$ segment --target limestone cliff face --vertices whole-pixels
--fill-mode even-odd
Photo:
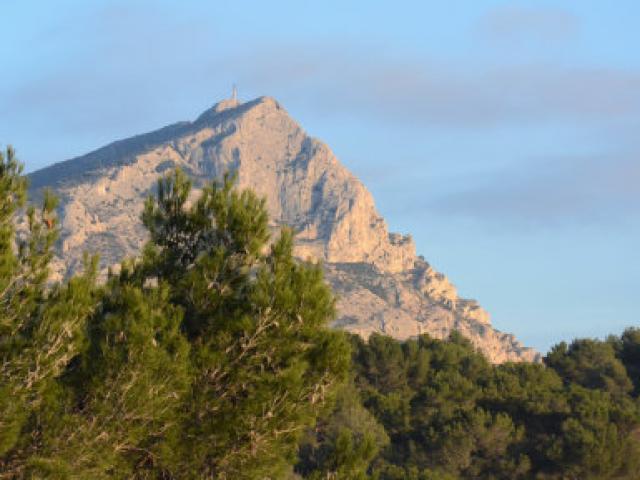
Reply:
[[[339,296],[339,316],[336,325],[366,336],[377,331],[404,339],[424,332],[442,339],[453,329],[461,331],[494,362],[537,359],[537,353],[521,345],[513,336],[501,333],[492,328],[487,314],[475,301],[460,299],[451,283],[417,255],[411,237],[389,232],[384,219],[377,213],[371,193],[338,160],[325,144],[308,136],[274,99],[263,97],[247,103],[228,100],[219,103],[192,122],[178,123],[154,132],[118,142],[84,156],[54,165],[31,174],[32,193],[37,196],[40,187],[49,186],[62,198],[60,212],[62,227],[60,254],[74,269],[79,265],[84,251],[100,252],[103,266],[115,265],[125,257],[137,254],[146,239],[140,220],[143,199],[152,193],[159,175],[177,166],[189,174],[197,188],[228,171],[236,171],[240,188],[250,187],[266,199],[274,230],[286,223],[297,231],[296,253],[299,257],[322,259],[327,277]]]

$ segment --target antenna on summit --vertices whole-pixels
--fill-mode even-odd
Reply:
[[[231,99],[235,102],[237,102],[237,88],[236,84],[233,84],[232,89],[232,95]]]

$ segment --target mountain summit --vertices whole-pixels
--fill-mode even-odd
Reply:
[[[61,199],[60,214],[62,231],[59,254],[74,269],[79,265],[84,251],[100,253],[102,267],[116,265],[124,258],[139,253],[147,235],[140,220],[144,199],[153,192],[159,175],[178,166],[192,179],[196,190],[213,178],[230,171],[236,172],[240,188],[250,188],[266,198],[273,230],[287,224],[296,230],[296,256],[323,260],[327,279],[339,297],[336,326],[366,336],[377,331],[401,339],[425,333],[440,339],[456,329],[467,337],[494,362],[535,360],[540,357],[534,350],[523,346],[511,335],[492,329],[488,315],[475,301],[460,298],[452,284],[417,254],[411,236],[389,232],[385,221],[376,210],[372,196],[365,186],[340,163],[327,145],[307,135],[277,101],[266,96],[244,103],[231,99],[222,101],[203,113],[193,122],[180,122],[149,133],[116,142],[83,156],[53,165],[30,174],[32,194],[37,196],[42,187],[50,187]]]

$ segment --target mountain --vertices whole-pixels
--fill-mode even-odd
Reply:
[[[197,190],[210,180],[228,171],[236,172],[240,188],[248,187],[266,197],[274,231],[286,223],[297,231],[296,256],[324,261],[327,279],[339,296],[337,326],[366,337],[373,332],[383,332],[401,340],[424,332],[441,339],[455,329],[466,336],[494,362],[539,360],[539,354],[517,341],[513,335],[500,332],[492,327],[487,313],[476,301],[460,298],[454,287],[443,274],[437,272],[417,253],[411,236],[389,232],[384,220],[376,210],[372,196],[365,186],[344,167],[325,144],[307,135],[278,102],[271,98],[263,97],[243,104],[233,99],[220,102],[191,122],[176,123],[156,131],[116,142],[88,154],[36,171],[30,175],[32,195],[37,197],[43,187],[49,187],[61,198],[60,213],[62,232],[59,248],[58,274],[63,276],[62,263],[78,269],[85,251],[100,253],[103,267],[118,264],[124,257],[137,255],[146,238],[140,218],[144,198],[152,194],[159,176],[178,166],[191,177]]]

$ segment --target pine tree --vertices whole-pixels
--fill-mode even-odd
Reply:
[[[328,479],[353,480],[364,480],[370,478],[368,474],[370,463],[390,441],[383,427],[363,405],[358,392],[352,382],[339,392],[334,408],[328,416],[321,418],[315,428],[309,429],[300,445],[299,460],[296,470],[305,477],[313,480]]]
[[[50,193],[45,192],[42,206],[37,209],[31,206],[26,209],[26,232],[18,236],[15,226],[21,218],[27,198],[27,183],[12,148],[7,148],[6,155],[0,155],[0,473],[14,475],[24,470],[27,458],[38,449],[42,429],[40,413],[52,395],[57,379],[81,347],[84,322],[96,304],[92,295],[95,265],[88,261],[86,274],[64,284],[47,285],[53,246],[58,234],[55,214],[56,200]]]
[[[335,313],[334,298],[324,282],[320,265],[296,261],[293,256],[293,234],[285,228],[271,245],[265,201],[249,191],[237,192],[230,177],[207,186],[196,203],[187,208],[191,183],[178,171],[159,182],[158,198],[147,202],[143,218],[152,240],[145,250],[143,277],[170,284],[173,302],[184,310],[183,330],[190,340],[193,377],[183,420],[183,435],[177,447],[182,453],[178,469],[193,478],[278,478],[295,460],[297,441],[303,430],[314,422],[319,412],[327,406],[335,388],[344,379],[348,366],[348,346],[341,334],[326,328]]]
[[[173,455],[167,447],[177,434],[179,413],[188,387],[188,343],[180,331],[182,315],[181,309],[170,304],[167,285],[141,287],[131,275],[130,265],[124,265],[121,274],[111,277],[102,292],[100,306],[88,321],[87,346],[62,381],[67,393],[54,410],[58,414],[47,425],[47,438],[39,454],[31,459],[32,471],[36,475],[81,478],[157,478],[167,474],[166,459]]]
[[[43,208],[27,210],[28,233],[16,237],[14,224],[26,200],[26,181],[11,149],[0,163],[0,255],[2,383],[0,387],[0,476],[11,478],[277,478],[292,470],[300,434],[330,405],[335,391],[345,378],[350,353],[343,335],[326,327],[335,314],[334,300],[318,265],[293,259],[293,233],[286,228],[271,245],[265,202],[249,191],[235,191],[231,177],[206,187],[198,201],[187,207],[191,185],[180,171],[160,181],[157,198],[148,201],[142,218],[152,237],[141,259],[128,260],[101,288],[94,285],[96,262],[88,262],[87,273],[62,284],[48,285],[48,267],[57,233],[54,198],[45,192]]]

